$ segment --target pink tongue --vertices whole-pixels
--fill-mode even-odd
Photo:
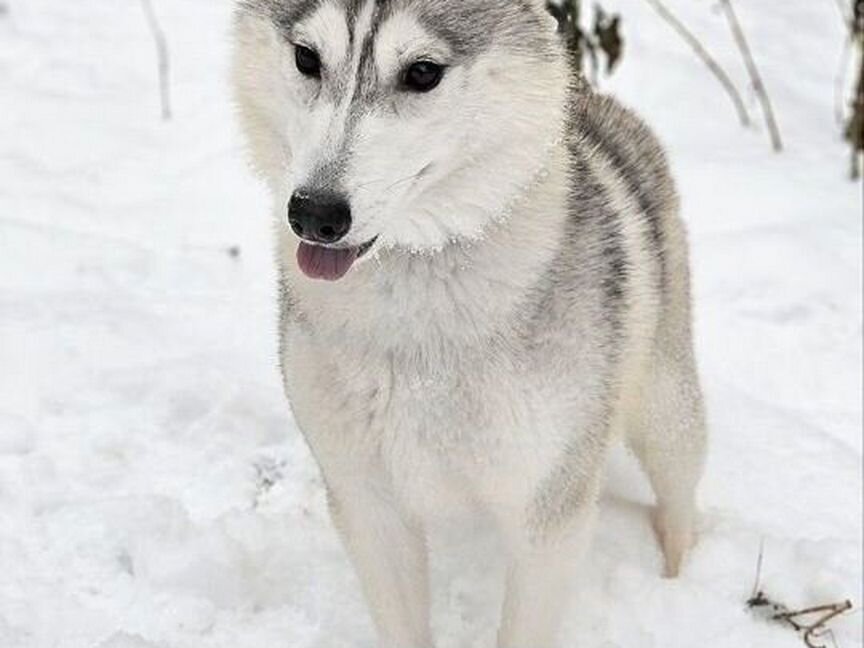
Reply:
[[[297,259],[300,268],[305,275],[313,279],[321,279],[329,281],[335,281],[341,279],[349,270],[358,256],[357,248],[341,249],[333,249],[301,242],[297,252]]]

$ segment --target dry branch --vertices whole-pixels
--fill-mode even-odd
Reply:
[[[747,601],[747,607],[752,610],[758,610],[767,613],[766,617],[771,621],[781,623],[801,634],[805,645],[809,648],[828,648],[823,644],[818,644],[814,642],[824,636],[831,637],[833,643],[833,633],[827,625],[831,620],[853,609],[852,603],[848,600],[842,602],[815,606],[798,610],[791,610],[785,605],[769,598],[760,588],[762,570],[764,555],[764,538],[761,544],[757,564],[755,580],[751,596]]]
[[[141,0],[143,10],[156,47],[162,116],[163,120],[170,120],[172,116],[170,88],[170,56],[166,38],[154,10],[151,0]]]
[[[750,118],[743,99],[728,74],[711,55],[696,36],[659,0],[645,0],[658,14],[662,19],[668,23],[691,48],[694,52],[703,62],[723,87],[733,103],[742,125],[746,127],[750,125]]]
[[[624,40],[622,36],[621,19],[617,14],[608,15],[599,5],[595,5],[593,30],[588,30],[582,28],[583,0],[561,0],[559,1],[547,1],[547,9],[558,20],[559,32],[563,38],[574,67],[581,72],[580,80],[595,86],[599,86],[599,75],[600,55],[606,56],[606,75],[612,74],[624,52]]]
[[[737,46],[743,58],[754,89],[760,102],[766,123],[768,127],[773,147],[776,152],[783,151],[783,144],[780,131],[770,98],[739,20],[735,11],[731,0],[720,0],[720,3],[732,31]]]
[[[844,0],[835,0],[835,4],[843,19],[844,23],[848,24],[852,19],[852,15],[848,14],[846,8],[843,4]]]
[[[833,619],[853,609],[851,601],[821,605],[799,610],[791,610],[783,604],[773,601],[763,591],[758,591],[755,596],[748,600],[747,604],[750,609],[767,608],[769,619],[786,625],[801,635],[807,648],[827,648],[825,644],[815,643],[820,637],[832,634],[827,625]]]
[[[858,76],[850,106],[851,110],[846,127],[845,136],[852,148],[851,167],[851,178],[856,181],[861,175],[861,162],[864,157],[864,0],[852,0],[852,14],[849,23],[850,38],[855,44],[858,50],[859,57],[858,68]]]
[[[845,122],[845,96],[847,81],[847,74],[849,66],[849,60],[853,43],[851,38],[845,38],[840,59],[840,63],[834,79],[835,89],[835,95],[834,99],[835,103],[835,118],[838,124],[843,125]]]
[[[757,561],[756,572],[750,600],[754,600],[759,593],[764,559],[765,545],[765,540],[764,537],[760,540],[760,547]]]

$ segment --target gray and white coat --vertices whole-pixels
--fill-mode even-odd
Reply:
[[[552,648],[593,526],[607,449],[619,437],[627,440],[645,468],[657,496],[655,524],[670,576],[676,575],[693,538],[696,489],[704,462],[705,440],[701,397],[692,350],[687,245],[674,188],[661,147],[641,121],[610,98],[592,94],[579,85],[542,0],[246,0],[237,8],[235,78],[239,111],[255,166],[273,193],[282,306],[282,362],[286,392],[326,482],[332,516],[360,578],[383,648],[431,647],[426,532],[436,521],[462,510],[481,511],[495,521],[508,549],[507,591],[499,634],[499,648]],[[297,264],[299,240],[286,223],[286,204],[298,190],[337,192],[351,205],[351,229],[338,246],[372,246],[339,282],[312,280]],[[427,93],[408,92],[400,84],[405,68],[418,60],[436,60],[446,71],[438,87]],[[295,68],[295,46],[313,49],[322,60],[320,78],[307,78]]]

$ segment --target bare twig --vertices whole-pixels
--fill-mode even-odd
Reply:
[[[726,91],[733,103],[742,125],[749,126],[750,118],[744,102],[734,83],[717,61],[713,58],[695,35],[659,0],[645,0],[685,41],[709,69]]]
[[[832,634],[833,640],[833,633],[825,628],[827,623],[834,618],[852,609],[852,603],[848,600],[842,603],[829,606],[822,606],[797,613],[800,615],[812,613],[818,611],[822,611],[827,612],[809,626],[804,635],[804,641],[809,648],[827,648],[827,646],[814,644],[814,640],[827,632]]]
[[[606,75],[612,74],[623,53],[624,41],[621,34],[621,21],[618,15],[608,15],[596,4],[595,9],[593,32],[582,28],[583,0],[563,0],[557,1],[547,0],[547,10],[558,20],[559,32],[563,38],[574,66],[580,73],[580,81],[589,83],[594,87],[599,87],[599,57],[602,53],[606,59]]]
[[[851,147],[851,179],[856,180],[861,176],[861,163],[864,158],[864,0],[852,0],[852,18],[849,23],[850,36],[858,50],[859,58],[857,80],[854,91],[854,95],[850,103],[851,112],[846,125],[845,136]]]
[[[593,30],[597,48],[603,52],[606,58],[606,75],[611,75],[623,55],[624,43],[621,33],[621,19],[619,14],[608,15],[598,4],[594,9],[594,26]]]
[[[755,578],[750,600],[753,601],[759,592],[759,588],[761,584],[761,578],[763,565],[765,545],[765,540],[763,536],[760,542],[760,547],[757,562]]]
[[[846,120],[846,115],[845,96],[847,81],[847,74],[849,66],[849,57],[852,47],[852,37],[847,37],[844,41],[840,59],[840,64],[835,76],[835,118],[838,124],[842,126]]]
[[[855,98],[852,103],[853,112],[849,119],[846,131],[846,137],[852,147],[851,178],[856,181],[861,175],[861,161],[864,156],[864,41],[861,46],[859,69],[859,78]]]
[[[815,614],[822,612],[826,612],[830,614],[832,618],[841,613],[852,609],[852,603],[847,600],[842,603],[828,604],[816,606],[795,611],[791,611],[780,613],[774,616],[775,620],[790,620],[798,617]]]
[[[162,115],[163,120],[168,121],[172,116],[170,86],[170,56],[166,38],[154,10],[151,0],[141,0],[142,7],[150,30],[156,45]]]
[[[833,632],[826,626],[830,621],[853,608],[851,601],[847,600],[843,602],[816,606],[800,610],[789,610],[786,606],[771,599],[762,591],[757,591],[755,595],[748,600],[747,604],[750,609],[768,608],[769,612],[768,619],[787,625],[796,632],[801,633],[807,648],[827,648],[827,646],[814,642],[825,635],[833,639]],[[806,621],[803,617],[812,617],[816,614],[815,620]]]
[[[829,637],[836,648],[836,642],[832,630],[826,626],[830,620],[853,609],[851,601],[847,600],[841,603],[824,604],[798,610],[790,610],[787,606],[768,597],[760,588],[765,548],[765,542],[763,537],[760,546],[753,589],[750,597],[747,601],[747,608],[760,611],[766,619],[787,625],[796,632],[802,635],[804,642],[808,648],[828,648],[813,642],[822,637]],[[809,623],[805,617],[811,617]]]
[[[845,5],[843,4],[844,0],[835,0],[835,4],[837,7],[845,24],[851,23],[852,17],[848,12]]]
[[[723,9],[739,50],[743,58],[754,89],[760,102],[769,131],[773,148],[777,153],[783,150],[782,138],[770,98],[752,54],[747,40],[737,16],[731,0],[720,0],[720,4]]]

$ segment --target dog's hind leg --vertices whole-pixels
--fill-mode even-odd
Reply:
[[[689,306],[689,290],[685,269],[671,284],[644,379],[638,391],[640,396],[630,418],[628,428],[629,444],[638,458],[652,485],[657,505],[654,515],[654,527],[665,558],[665,575],[672,578],[678,575],[684,556],[693,544],[696,519],[696,492],[703,471],[707,441],[701,392],[693,354]]]
[[[641,410],[641,421],[631,425],[629,441],[650,481],[655,494],[657,506],[654,512],[654,528],[664,554],[666,577],[677,577],[685,554],[693,544],[696,518],[696,492],[703,468],[706,441],[699,389],[691,368],[669,358],[657,360],[648,378],[650,384],[646,388],[646,399]]]

